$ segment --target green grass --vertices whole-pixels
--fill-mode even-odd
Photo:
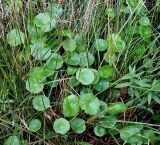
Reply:
[[[37,14],[47,12],[47,7],[50,1],[36,0],[38,1],[20,1],[7,0],[2,3],[2,20],[0,23],[1,36],[0,37],[0,144],[3,144],[11,136],[17,136],[21,141],[20,145],[35,144],[43,144],[47,145],[54,144],[80,144],[84,145],[88,143],[93,144],[115,144],[119,145],[131,144],[131,139],[135,141],[138,138],[137,144],[143,141],[147,144],[159,144],[159,129],[160,117],[159,113],[160,97],[159,93],[160,81],[159,73],[160,65],[159,50],[160,42],[159,25],[158,14],[160,9],[160,5],[158,0],[154,2],[133,0],[129,0],[125,3],[124,1],[92,0],[66,0],[60,5],[64,12],[56,18],[56,22],[57,26],[47,32],[40,35],[40,28],[33,32],[29,32],[28,24],[34,24],[34,20]],[[56,61],[55,67],[62,65],[53,70],[55,64],[49,65],[46,63],[52,58],[50,57],[44,60],[42,56],[37,60],[37,54],[31,53],[30,46],[36,39],[35,34],[39,39],[37,45],[41,44],[45,38],[48,47],[51,52],[61,55],[55,58],[54,62]],[[65,118],[70,124],[76,118],[80,118],[85,121],[86,129],[82,134],[76,134],[72,126],[70,130],[63,134],[66,125],[61,122],[63,127],[61,133],[57,132],[55,128],[61,128],[53,125],[58,118]],[[23,32],[24,36],[24,44],[21,36],[20,45],[14,46],[9,44],[7,36],[12,29],[17,29],[18,33]],[[31,101],[38,95],[47,96],[50,101],[50,107],[47,107],[44,100],[42,102],[43,111],[38,111]],[[102,80],[110,84],[91,83],[85,81],[91,81],[93,71],[91,69],[97,70]],[[37,82],[36,90],[43,84],[43,89],[37,93],[30,90],[34,87],[27,88],[26,82],[29,78]],[[74,107],[64,104],[71,94],[77,95],[79,101]],[[41,128],[34,132],[29,127],[29,122],[34,119],[39,119],[41,123]],[[86,79],[77,76],[77,72],[79,68],[87,68],[85,75],[89,74]],[[106,42],[104,51],[98,51],[97,39],[102,39]],[[102,132],[94,132],[94,126],[99,126],[105,129],[106,133],[103,137],[96,136]],[[144,27],[139,23],[142,17],[149,17],[150,24]],[[73,43],[67,43],[70,53],[64,46],[64,42],[71,38],[76,41],[76,49]],[[106,103],[100,106],[104,107],[100,112],[93,114],[100,101]],[[37,67],[43,68],[45,71],[41,73],[39,69],[35,74],[30,72]],[[67,67],[74,67],[76,73],[69,74]],[[78,56],[71,63],[70,56],[76,52]],[[79,60],[77,58],[82,50],[86,56]],[[90,111],[89,104],[86,99],[88,96],[88,101],[94,101],[95,106],[91,106]],[[86,96],[83,101],[82,93],[86,94],[87,92],[95,94]],[[127,137],[126,133],[131,135],[126,141],[123,135]],[[149,130],[153,131],[153,134],[144,134]],[[92,54],[95,60],[91,65],[92,62],[90,54]],[[101,68],[109,65],[114,71],[108,68]],[[110,122],[101,123],[104,118]],[[118,102],[122,102],[119,106],[113,107]],[[116,125],[107,125],[115,123],[114,116],[116,119]],[[77,98],[73,97],[74,101],[71,105],[75,103]],[[108,9],[114,12],[109,15]],[[79,110],[75,108],[79,105],[80,100],[80,105]],[[75,37],[78,34],[82,37],[76,38]],[[124,50],[122,42],[126,43],[125,44]],[[19,1],[19,5],[13,3]],[[40,21],[37,25],[43,25]],[[46,19],[41,22],[48,22]],[[114,115],[113,119],[109,114]],[[70,51],[71,48],[77,50]],[[148,143],[145,139],[150,139]],[[48,67],[51,67],[51,73]],[[115,109],[119,107],[118,112]],[[145,31],[149,33],[145,35]],[[14,145],[13,142],[9,145]],[[105,56],[108,55],[109,59]]]

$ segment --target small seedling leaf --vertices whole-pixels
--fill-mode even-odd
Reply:
[[[95,135],[99,137],[101,137],[105,135],[106,133],[106,129],[100,126],[95,126],[94,131]]]
[[[33,132],[38,132],[36,131],[40,130],[41,126],[41,121],[38,119],[34,119],[30,121],[29,124],[29,130]]]

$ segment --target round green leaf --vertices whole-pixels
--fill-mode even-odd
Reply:
[[[113,128],[116,124],[116,117],[114,116],[109,115],[104,117],[103,117],[99,119],[99,121],[100,125],[104,127],[105,128]]]
[[[33,98],[32,103],[34,108],[38,111],[43,111],[49,108],[50,106],[50,101],[48,97],[40,95],[41,96],[37,96]]]
[[[138,0],[127,0],[127,4],[131,7],[135,8],[137,6],[138,2]]]
[[[46,78],[46,73],[42,67],[33,67],[30,71],[28,75],[28,78],[26,82],[26,89],[31,93],[38,93],[42,91],[43,89],[43,83],[45,82]]]
[[[70,129],[70,125],[68,121],[67,120],[63,118],[58,118],[60,119],[56,119],[53,125],[54,130],[55,132],[63,135],[67,133]]]
[[[50,13],[50,15],[56,16],[58,16],[56,15],[61,16],[63,12],[62,5],[61,5],[57,3],[53,2],[54,3],[49,4],[47,8],[48,13]]]
[[[79,69],[76,73],[76,79],[81,83],[84,85],[88,85],[92,84],[95,78],[94,73],[91,69],[85,68],[81,68],[83,69]]]
[[[44,84],[42,84],[36,80],[34,79],[28,79],[26,82],[26,88],[30,93],[34,93],[34,94],[42,92],[44,86],[42,85]]]
[[[30,121],[29,124],[29,130],[33,132],[38,132],[36,131],[40,130],[41,126],[41,121],[38,119],[34,119]]]
[[[80,57],[79,57],[78,53],[75,53],[73,52],[67,55],[67,60],[66,60],[69,65],[73,65],[74,66],[79,65],[80,61]]]
[[[38,28],[39,26],[40,28],[45,26],[50,22],[50,18],[48,14],[46,13],[40,13],[35,17],[34,22]]]
[[[29,79],[39,81],[37,82],[42,82],[46,80],[46,74],[45,70],[41,67],[33,67],[30,71],[28,75]]]
[[[125,43],[118,34],[117,34],[111,33],[113,34],[108,35],[107,42],[107,47],[108,49],[113,51],[114,52],[122,52],[125,48]]]
[[[5,141],[4,145],[21,145],[19,137],[15,136],[11,136]]]
[[[80,110],[79,104],[79,100],[78,96],[74,95],[69,95],[71,96],[66,97],[63,102],[63,114],[67,117],[76,116]]]
[[[79,102],[81,109],[85,111],[86,114],[93,115],[97,114],[99,110],[100,104],[100,103],[97,97],[92,94],[93,93],[87,93],[89,94],[85,94],[81,96],[80,97],[80,101]]]
[[[40,28],[45,32],[49,32],[50,31],[54,28],[56,27],[56,21],[54,17],[51,18],[49,14],[45,13],[40,13],[35,17],[34,21],[35,25]]]
[[[43,44],[39,43],[41,44],[34,44],[30,45],[31,53],[32,56],[36,58],[34,59],[41,60],[45,60],[49,58],[51,54],[51,49],[42,43]]]
[[[108,109],[107,113],[112,114],[112,115],[125,112],[127,109],[125,104],[121,102],[115,102],[117,103],[113,103],[108,106]]]
[[[94,131],[95,135],[99,137],[101,137],[105,135],[106,133],[106,129],[100,126],[95,126]]]
[[[105,12],[108,17],[112,19],[115,17],[115,13],[113,8],[109,8],[108,10],[107,8]]]
[[[134,143],[138,143],[139,142],[141,138],[141,134],[140,131],[142,130],[143,126],[139,125],[130,125],[125,127],[120,131],[120,135],[121,139],[127,143],[134,144]]]
[[[72,52],[76,49],[76,45],[77,45],[75,40],[71,39],[66,39],[68,40],[65,40],[63,44],[63,48],[67,51]]]
[[[142,17],[139,21],[140,25],[147,26],[151,25],[150,24],[150,22],[149,18],[144,16],[145,17]]]
[[[113,76],[114,76],[114,68],[111,66],[102,66],[101,68],[100,66],[99,73],[100,77],[107,79]]]
[[[44,67],[44,68],[47,72],[49,74],[53,74],[56,69],[60,69],[63,65],[63,60],[62,56],[61,56],[58,54],[53,54],[48,60]]]
[[[147,41],[149,40],[152,34],[152,30],[151,29],[149,26],[146,26],[140,25],[139,29],[139,33],[144,40]]]
[[[7,35],[7,43],[11,46],[17,46],[23,44],[24,44],[25,37],[24,33],[19,30],[15,29],[11,30]]]
[[[95,46],[98,51],[105,51],[107,48],[106,41],[102,39],[96,39]]]
[[[93,86],[95,90],[99,92],[105,90],[109,87],[109,81],[108,81],[104,79],[100,79],[96,84],[93,85],[95,86]]]
[[[90,66],[94,63],[95,59],[93,55],[89,52],[86,54],[86,52],[82,52],[79,54],[80,58],[80,66],[84,67],[89,65]]]
[[[86,129],[85,121],[84,120],[79,118],[76,118],[72,120],[71,123],[71,127],[74,132],[78,134],[79,134],[83,133]]]

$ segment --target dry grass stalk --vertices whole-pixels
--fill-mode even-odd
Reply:
[[[92,16],[94,9],[96,5],[96,0],[89,0],[85,11],[84,18],[82,19],[84,19],[83,23],[82,34],[86,34],[88,30],[91,23],[90,24]]]

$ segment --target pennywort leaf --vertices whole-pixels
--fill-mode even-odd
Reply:
[[[94,73],[91,69],[85,68],[81,68],[83,69],[79,69],[76,73],[76,79],[81,83],[84,85],[88,85],[92,84],[95,78]]]
[[[98,51],[105,51],[107,49],[106,40],[100,39],[96,39],[95,46]]]
[[[4,145],[21,145],[19,137],[15,136],[11,136],[5,141]]]
[[[43,111],[49,108],[50,106],[50,102],[49,98],[45,96],[39,95],[40,96],[35,96],[32,101],[33,107],[38,111]]]
[[[92,94],[93,93],[87,93],[89,94],[85,94],[81,96],[80,97],[80,103],[79,101],[81,109],[85,111],[86,114],[93,115],[97,114],[99,110],[100,104],[100,103],[97,97]]]
[[[31,79],[29,78],[26,82],[26,89],[31,93],[37,94],[38,93],[42,92],[44,85],[42,84],[36,80],[35,79]]]
[[[106,129],[100,126],[95,126],[94,131],[95,135],[99,137],[101,137],[105,135],[106,133]]]
[[[97,83],[93,85],[93,87],[96,91],[100,92],[101,91],[107,90],[107,89],[109,86],[109,81],[108,81],[105,79],[100,79]]]
[[[57,3],[53,2],[54,3],[50,3],[47,8],[47,12],[51,15],[56,16],[61,16],[63,14],[63,10],[62,5],[61,5]]]
[[[115,17],[115,13],[113,8],[107,8],[105,12],[107,16],[111,19],[113,19]]]
[[[23,44],[24,44],[25,38],[25,37],[24,33],[19,30],[15,29],[11,30],[7,35],[7,43],[11,46],[17,46]]]
[[[152,31],[150,27],[149,26],[145,26],[141,25],[139,27],[139,33],[144,40],[144,41],[148,41],[150,38],[152,34]]]
[[[83,133],[86,129],[85,121],[84,120],[79,118],[76,118],[72,120],[71,123],[71,127],[74,132],[78,134],[79,134]]]
[[[53,128],[55,132],[63,135],[67,133],[70,129],[70,125],[68,121],[67,120],[63,118],[58,118],[60,119],[57,119],[54,121]]]
[[[150,22],[149,18],[144,16],[145,17],[142,17],[139,21],[140,25],[147,26],[151,25],[150,24]]]
[[[100,66],[99,73],[100,77],[107,79],[114,76],[114,70],[112,66],[102,66],[101,68]]]
[[[78,53],[73,52],[69,54],[67,54],[67,60],[66,60],[69,65],[75,66],[80,64],[80,58],[78,54]]]
[[[41,126],[41,121],[38,119],[34,119],[30,121],[29,124],[29,130],[33,132],[38,132],[36,131],[40,130]]]
[[[77,45],[75,40],[70,38],[70,39],[65,40],[63,44],[63,48],[67,51],[72,52],[75,50]]]
[[[86,52],[82,52],[79,54],[80,58],[80,66],[85,67],[89,65],[90,67],[93,63],[94,65],[95,59],[92,53],[88,52],[86,55]]]
[[[67,97],[66,97],[63,102],[63,114],[67,117],[76,116],[80,110],[79,103],[79,97],[75,95],[71,95]]]
[[[52,29],[56,27],[56,20],[53,16],[52,18],[48,13],[40,13],[35,17],[34,22],[34,23],[37,27],[41,28],[44,32],[48,32],[52,30]]]

